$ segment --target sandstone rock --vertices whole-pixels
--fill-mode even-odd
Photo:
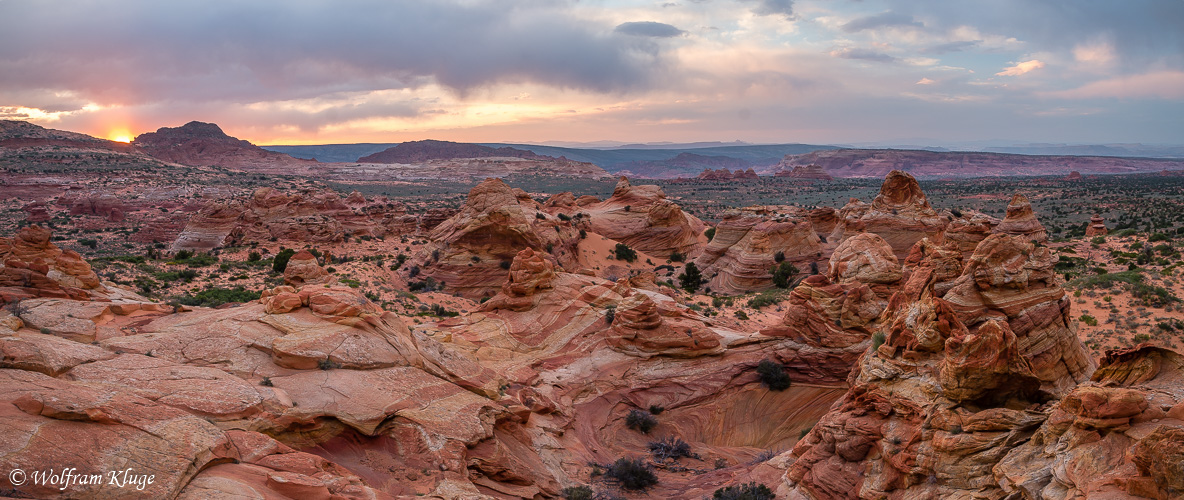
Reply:
[[[626,244],[636,250],[658,257],[665,258],[676,252],[689,258],[696,256],[703,246],[700,237],[706,226],[699,219],[683,212],[678,205],[667,199],[664,192],[657,186],[633,186],[626,177],[621,177],[610,198],[602,202],[583,204],[584,199],[577,200],[580,211],[590,216],[589,225],[590,230],[609,238]]]
[[[515,191],[499,179],[488,179],[471,190],[464,208],[457,214],[435,228],[430,236],[432,242],[418,257],[424,275],[439,281],[447,289],[471,297],[491,296],[506,282],[509,265],[521,250],[528,248],[563,267],[574,269],[578,267],[576,247],[579,240],[578,230],[569,222],[546,215],[539,204],[524,193]]]
[[[1100,236],[1104,236],[1108,234],[1108,229],[1105,224],[1104,220],[1100,215],[1094,214],[1091,218],[1084,235],[1088,238]]]
[[[971,254],[982,240],[993,233],[993,229],[1000,224],[1000,220],[973,210],[949,223],[944,236],[944,241],[953,245],[967,256]]]
[[[1024,195],[1017,193],[1013,197],[1007,208],[1006,217],[993,229],[994,233],[1018,235],[1026,237],[1038,243],[1043,243],[1047,241],[1048,235],[1044,228],[1037,219],[1028,200]]]
[[[0,288],[9,288],[11,293],[18,297],[23,296],[75,297],[82,298],[90,297],[90,291],[101,292],[105,290],[88,263],[72,250],[62,250],[50,243],[51,231],[34,225],[23,228],[12,238],[0,238],[0,262],[4,263],[0,270]]]
[[[813,226],[806,220],[782,219],[773,220],[750,213],[729,211],[717,226],[715,235],[695,262],[710,280],[708,286],[714,291],[731,294],[763,290],[773,286],[771,270],[778,262],[777,257],[794,264],[800,269],[807,269],[809,263],[821,261],[823,249]]]
[[[785,169],[780,163],[776,168],[782,168],[774,174],[777,177],[785,177],[798,179],[821,180],[828,181],[833,180],[833,177],[827,173],[825,169],[819,165],[813,164],[803,166],[799,165],[792,166],[792,169]]]
[[[839,222],[829,239],[839,242],[863,232],[875,233],[887,241],[898,259],[903,259],[914,244],[922,238],[927,237],[939,242],[949,222],[937,213],[930,205],[915,179],[904,171],[894,170],[885,179],[879,194],[870,205],[854,199],[839,211]]]
[[[284,271],[284,280],[285,284],[295,287],[299,287],[308,284],[319,284],[332,281],[328,274],[319,264],[316,257],[307,250],[302,250],[291,256]]]
[[[888,242],[874,233],[863,233],[844,240],[835,250],[831,257],[828,269],[828,276],[833,282],[844,284],[859,282],[870,284],[891,284],[900,280],[902,275],[899,262]]]

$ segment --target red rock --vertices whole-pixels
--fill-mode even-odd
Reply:
[[[291,256],[284,271],[284,280],[285,284],[295,287],[299,287],[308,284],[317,284],[326,283],[332,281],[328,274],[319,264],[316,257],[307,250],[302,250]]]
[[[1089,224],[1086,229],[1085,234],[1086,238],[1091,238],[1108,234],[1108,229],[1105,224],[1104,220],[1100,215],[1094,214],[1091,218]]]
[[[813,164],[803,166],[799,165],[792,166],[792,170],[787,169],[781,164],[774,168],[781,167],[774,176],[779,177],[785,177],[798,179],[819,180],[829,181],[834,179],[823,167]]]
[[[610,198],[600,203],[583,204],[576,200],[582,211],[590,216],[590,229],[606,237],[626,244],[636,250],[658,257],[667,258],[675,251],[687,257],[695,257],[702,248],[700,237],[706,226],[699,219],[683,212],[678,205],[666,199],[665,193],[657,186],[632,186],[626,177],[621,177]]]
[[[790,262],[800,269],[808,269],[809,264],[821,261],[823,253],[821,242],[812,224],[806,220],[784,219],[773,219],[748,212],[728,211],[717,226],[715,235],[695,262],[710,280],[708,286],[714,291],[731,294],[769,289],[773,286],[771,269],[779,263],[775,258],[779,253],[782,260]]]
[[[885,179],[879,194],[870,205],[854,199],[840,210],[838,224],[830,239],[838,242],[864,232],[874,233],[882,237],[889,243],[898,259],[904,259],[913,245],[924,237],[940,240],[949,222],[932,208],[922,192],[915,178],[903,171],[893,170]]]
[[[1026,237],[1038,243],[1047,242],[1047,233],[1034,214],[1031,204],[1024,195],[1017,193],[1013,197],[1007,208],[1006,217],[993,229],[992,233],[1012,234]]]

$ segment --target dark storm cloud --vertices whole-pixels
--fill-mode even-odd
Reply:
[[[843,25],[842,29],[849,33],[853,33],[865,30],[874,29],[884,27],[898,27],[903,26],[924,27],[924,24],[915,20],[912,16],[889,11],[875,15],[857,18]]]
[[[0,101],[9,101],[16,92],[69,90],[79,97],[104,103],[125,104],[172,100],[247,102],[303,98],[338,92],[412,88],[434,81],[463,93],[496,83],[528,82],[600,92],[615,92],[647,88],[666,66],[661,47],[648,37],[622,37],[606,26],[576,18],[562,3],[546,2],[507,5],[495,1],[423,2],[408,0],[350,0],[334,2],[267,0],[257,2],[122,0],[110,2],[0,0],[0,18],[5,20],[0,36]]]
[[[675,37],[683,35],[686,32],[672,25],[658,22],[645,21],[641,22],[626,22],[619,25],[614,29],[615,32],[627,35],[666,38]]]

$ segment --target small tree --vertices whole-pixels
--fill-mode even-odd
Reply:
[[[793,277],[801,272],[791,263],[787,261],[783,261],[771,268],[771,272],[774,286],[785,289],[789,287]]]
[[[702,282],[702,276],[696,265],[692,262],[685,265],[684,272],[678,276],[681,288],[692,294],[698,290]]]
[[[783,365],[774,361],[766,359],[759,363],[757,369],[758,376],[763,384],[773,391],[782,391],[790,387],[791,381]]]

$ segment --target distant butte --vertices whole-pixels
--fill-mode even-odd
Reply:
[[[285,154],[264,150],[247,141],[228,136],[217,124],[193,121],[176,128],[162,127],[156,131],[137,136],[131,143],[159,160],[193,166],[217,165],[222,167],[273,173],[291,173],[291,168],[297,166],[305,167],[317,164],[315,160],[297,159]]]

